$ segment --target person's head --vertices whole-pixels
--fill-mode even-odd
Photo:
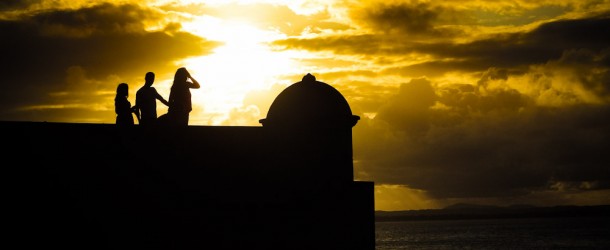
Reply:
[[[152,72],[147,72],[145,76],[145,84],[150,86],[151,85],[152,85],[155,79],[155,74]]]
[[[187,70],[183,66],[176,71],[174,79],[174,83],[182,83],[186,82],[188,74]]]
[[[117,97],[121,96],[128,97],[128,84],[126,83],[121,83],[117,86],[116,95]]]

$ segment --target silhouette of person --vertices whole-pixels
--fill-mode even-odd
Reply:
[[[116,120],[116,124],[120,126],[127,126],[134,125],[134,121],[132,113],[136,113],[136,116],[140,119],[135,110],[135,108],[132,108],[131,104],[128,100],[128,83],[120,83],[117,87],[115,99],[115,106]]]
[[[165,105],[169,106],[169,102],[164,99],[157,91],[152,85],[153,85],[155,78],[155,74],[152,72],[147,72],[145,76],[145,81],[144,85],[136,92],[136,103],[134,107],[138,113],[135,114],[140,114],[139,124],[144,125],[150,125],[154,124],[157,118],[156,102],[157,100],[161,101]]]
[[[176,71],[173,83],[171,87],[169,99],[168,117],[170,125],[183,126],[188,126],[189,116],[192,109],[191,95],[190,90],[191,88],[196,89],[200,88],[200,85],[183,66]]]

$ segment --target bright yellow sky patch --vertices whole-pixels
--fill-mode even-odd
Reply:
[[[398,185],[375,185],[375,210],[389,211],[400,210],[413,210],[437,208],[442,208],[438,205],[429,198],[424,191],[420,190],[411,189],[407,187]]]
[[[295,72],[298,68],[294,63],[289,52],[272,51],[267,43],[275,39],[283,38],[282,34],[272,31],[261,30],[245,22],[221,20],[205,16],[196,18],[190,23],[183,24],[184,29],[206,38],[224,43],[210,55],[186,59],[181,64],[188,68],[192,74],[202,85],[202,89],[198,91],[192,91],[194,104],[204,107],[205,113],[193,114],[198,120],[193,123],[216,125],[220,124],[225,120],[232,109],[241,107],[245,95],[249,92],[255,90],[266,89],[277,82],[280,75]]]

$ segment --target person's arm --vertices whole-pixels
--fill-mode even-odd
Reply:
[[[193,82],[188,82],[187,80],[187,83],[189,83],[189,88],[193,88],[196,89],[200,88],[200,85],[198,81],[193,78],[190,74],[191,73],[187,71],[187,75],[188,79],[189,79]]]
[[[135,110],[134,113],[139,116],[140,113],[141,103],[140,103],[142,99],[140,96],[140,90],[139,90],[136,92],[135,105],[131,108]]]
[[[156,89],[154,90],[156,98],[157,99],[167,106],[169,106],[169,102],[162,97],[156,90]]]
[[[132,111],[135,115],[137,119],[138,123],[140,123],[140,111],[137,106],[133,106],[132,108],[131,106],[131,113]]]

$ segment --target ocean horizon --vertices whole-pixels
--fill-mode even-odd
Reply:
[[[394,250],[399,249],[422,250],[467,249],[477,250],[492,249],[610,249],[610,216],[593,216],[591,217],[571,217],[476,219],[438,220],[379,221],[376,222],[376,250]]]

